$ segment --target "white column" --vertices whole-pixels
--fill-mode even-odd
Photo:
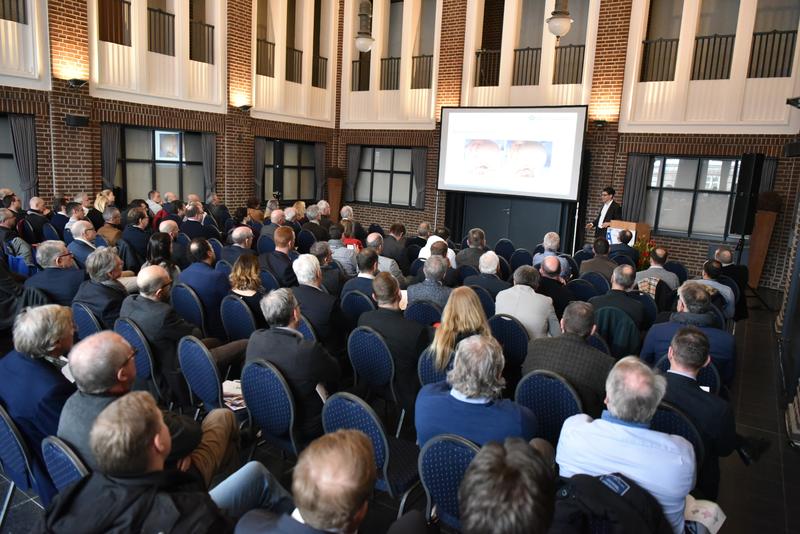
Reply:
[[[287,36],[286,28],[287,14],[287,3],[283,1],[273,1],[269,3],[270,14],[275,36],[274,59],[275,102],[277,111],[284,108],[284,96],[286,89],[286,47],[290,44],[286,42]]]
[[[684,122],[688,97],[688,90],[691,77],[691,71],[693,59],[696,33],[700,9],[699,2],[687,1],[683,3],[681,24],[675,72],[676,91],[671,115],[668,120],[672,122]]]
[[[462,79],[461,101],[463,106],[469,106],[472,102],[472,94],[474,90],[476,66],[476,59],[475,54],[482,37],[482,21],[484,10],[484,0],[468,0],[466,20],[464,52]]]
[[[420,20],[421,4],[421,0],[405,0],[403,8],[403,17],[402,24],[403,32],[401,42],[401,52],[399,86],[399,91],[402,104],[404,108],[403,117],[408,117],[410,101],[410,88],[412,69],[412,58],[414,54],[414,45],[421,25]]]
[[[190,21],[189,0],[175,0],[175,25],[174,30],[175,34],[176,82],[175,93],[178,98],[185,99],[189,97],[189,85],[190,81],[189,70],[189,49]]]
[[[729,87],[725,98],[727,105],[724,110],[724,122],[729,123],[740,122],[742,113],[749,63],[757,9],[757,0],[740,0],[739,10],[734,47],[731,60],[731,67],[729,75]]]
[[[514,57],[516,45],[518,39],[521,14],[521,0],[505,0],[503,25],[499,71],[499,83],[498,92],[493,102],[499,105],[507,105],[509,102],[509,95],[513,75]]]

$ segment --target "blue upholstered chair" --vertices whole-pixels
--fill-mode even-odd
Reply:
[[[85,305],[81,303],[73,303],[71,307],[72,308],[73,318],[78,331],[78,338],[81,340],[91,335],[99,332],[103,329],[91,310]]]
[[[317,341],[317,336],[310,322],[301,314],[299,324],[297,330],[302,334],[304,339],[308,341]]]
[[[651,429],[669,434],[682,436],[693,445],[697,465],[702,465],[705,453],[704,446],[700,433],[688,417],[680,410],[676,407],[666,402],[662,402],[651,421],[650,426]]]
[[[224,275],[229,276],[232,271],[232,265],[228,262],[219,258],[215,265],[215,270],[223,273]]]
[[[592,284],[595,288],[598,295],[602,295],[606,293],[610,290],[610,285],[608,281],[604,276],[596,272],[586,272],[580,275],[580,279],[585,280]]]
[[[530,409],[536,416],[538,428],[537,434],[556,447],[564,421],[569,417],[582,412],[582,406],[578,394],[565,378],[553,372],[540,370],[529,373],[520,381],[515,393],[515,399],[517,403]]]
[[[412,262],[410,266],[409,271],[410,275],[416,277],[424,265],[424,260],[421,258],[415,258]]]
[[[182,232],[179,232],[176,241],[188,249],[191,243],[191,240],[188,236],[188,235]]]
[[[342,311],[349,320],[351,325],[356,325],[361,314],[375,309],[375,305],[370,297],[359,291],[356,290],[350,291],[344,295],[341,301],[341,307]]]
[[[492,317],[495,313],[495,302],[490,293],[484,287],[472,285],[468,287],[474,291],[479,299],[482,307],[487,318]]]
[[[513,242],[506,238],[502,238],[497,241],[494,247],[494,252],[499,256],[504,258],[509,262],[511,258],[516,249],[515,248]]]
[[[178,354],[181,370],[192,394],[202,402],[206,411],[223,407],[222,389],[219,374],[216,363],[208,350],[198,338],[191,336],[183,336],[178,345]],[[200,414],[199,409],[195,416]]]
[[[516,318],[506,314],[500,314],[490,317],[488,321],[494,338],[499,342],[503,349],[504,358],[506,363],[503,370],[503,374],[506,380],[507,391],[512,392],[520,380],[522,372],[521,368],[527,354],[530,339],[527,330]]]
[[[688,272],[684,265],[676,261],[672,260],[666,262],[663,267],[668,271],[674,273],[678,278],[681,285],[688,279]]]
[[[533,255],[527,250],[523,248],[520,248],[515,250],[508,261],[510,265],[512,272],[522,265],[533,265]]]
[[[567,283],[567,287],[570,291],[578,300],[586,302],[593,297],[599,294],[595,286],[586,280],[578,278],[579,279],[574,279]]]
[[[62,238],[61,236],[53,225],[49,223],[44,223],[42,227],[42,233],[45,240],[61,240]]]
[[[656,302],[649,294],[636,291],[627,292],[628,297],[636,299],[643,305],[644,313],[644,321],[642,327],[643,331],[649,329],[655,321],[658,313],[658,308]]]
[[[152,352],[145,336],[134,322],[129,319],[121,318],[116,320],[114,327],[114,331],[121,336],[131,345],[135,352],[135,361],[136,365],[137,379],[146,386],[146,389],[154,393],[157,401],[162,405],[168,405],[170,401],[166,396],[166,392],[161,390],[155,375]]]
[[[586,260],[594,258],[594,253],[591,251],[582,249],[574,253],[573,258],[579,267],[582,262]],[[576,275],[579,273],[575,273]]]
[[[63,490],[68,486],[89,474],[89,470],[87,468],[67,443],[55,436],[48,436],[42,442],[42,455],[49,475],[59,492]]]
[[[187,285],[182,283],[178,283],[173,288],[171,294],[172,305],[177,313],[185,320],[201,329],[205,335],[206,330],[205,325],[205,315],[202,303],[193,289]]]
[[[260,272],[260,277],[262,285],[267,292],[281,288],[279,283],[273,274],[269,271],[262,269]]]
[[[15,424],[2,405],[0,405],[0,459],[5,477],[9,479],[10,483],[3,501],[3,506],[0,512],[0,526],[1,528],[17,486],[24,491],[37,490],[37,484],[31,468],[31,457],[23,438]]]
[[[297,236],[297,249],[299,253],[304,254],[309,252],[311,247],[316,241],[314,234],[307,230],[301,230]]]
[[[470,276],[479,276],[479,271],[471,265],[460,265],[456,270],[457,275],[459,280],[459,283],[463,284],[464,279]]]
[[[452,367],[454,359],[454,352],[451,353],[447,367],[443,370],[437,369],[435,363],[435,353],[429,345],[421,354],[418,360],[418,377],[422,386],[443,381],[446,379],[446,374]]]
[[[256,330],[256,322],[252,312],[248,305],[239,297],[234,295],[227,295],[222,299],[220,313],[224,328],[229,340],[232,341],[244,339],[249,339],[250,335]]]
[[[101,246],[105,247],[109,246],[106,240],[102,235],[96,234],[94,241],[94,245],[97,247],[101,247]]]
[[[587,343],[591,346],[601,351],[610,356],[611,355],[611,351],[608,345],[605,340],[601,336],[595,333],[587,337]]]
[[[215,238],[211,238],[207,240],[214,252],[216,260],[221,259],[223,246],[219,240]]]
[[[274,251],[275,249],[275,243],[273,239],[267,235],[262,235],[258,238],[257,245],[257,250],[258,254],[262,254]]]
[[[274,365],[265,361],[255,361],[245,366],[241,379],[242,393],[253,423],[261,430],[261,437],[282,450],[297,456],[301,450],[294,430],[295,416],[295,403],[288,385],[281,373]]]
[[[406,318],[417,322],[425,326],[429,326],[441,321],[442,310],[437,304],[427,301],[421,300],[412,303],[405,310],[404,315]]]

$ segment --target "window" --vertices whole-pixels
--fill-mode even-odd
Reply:
[[[727,238],[729,222],[735,195],[740,163],[739,159],[693,158],[682,158],[657,156],[652,158],[646,201],[646,220],[652,227],[655,232],[680,234],[690,236],[696,235]]]
[[[274,194],[276,197],[286,201],[303,200],[309,201],[314,200],[316,187],[315,170],[316,164],[314,144],[293,141],[275,140],[267,140],[265,159],[264,185],[263,198],[272,198]]]
[[[0,19],[8,20],[14,22],[22,24],[27,24],[25,0],[3,0],[0,4]]]
[[[7,115],[0,115],[0,188],[9,188],[19,194],[21,190],[19,175],[16,163],[13,156],[13,150],[10,124]]]
[[[412,168],[411,157],[412,150],[408,148],[371,147],[363,146],[361,151],[359,168],[355,191],[355,201],[391,206],[423,208],[425,203],[417,199],[417,185]]]
[[[98,0],[99,22],[99,39],[103,41],[127,46],[131,46],[131,3],[126,0]]]
[[[193,193],[205,198],[205,184],[202,163],[202,138],[201,133],[158,130],[130,127],[122,129],[118,177],[118,185],[122,187],[127,201],[138,198],[146,199],[149,191],[154,189],[163,192],[175,192],[181,199]]]

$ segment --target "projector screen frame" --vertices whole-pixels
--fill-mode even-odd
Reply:
[[[586,136],[588,132],[588,105],[554,105],[552,106],[441,106],[440,134],[438,141],[437,182],[436,186],[437,191],[470,194],[480,194],[496,196],[511,196],[544,200],[579,203],[583,186],[584,157],[586,148]],[[574,152],[577,159],[577,165],[573,160],[573,171],[578,173],[574,194],[566,196],[544,196],[521,192],[505,191],[492,191],[484,189],[462,187],[464,188],[442,187],[443,178],[442,173],[444,166],[444,159],[447,153],[443,149],[443,140],[447,131],[445,120],[450,114],[452,110],[472,110],[480,112],[492,110],[522,111],[553,110],[559,109],[581,109],[583,114],[583,124],[581,128],[582,135],[576,138],[580,145],[580,149]]]

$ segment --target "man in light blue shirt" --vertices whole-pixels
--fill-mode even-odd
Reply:
[[[703,274],[702,279],[694,280],[693,281],[710,287],[716,290],[723,298],[725,302],[725,306],[723,311],[726,318],[732,318],[735,313],[736,300],[732,289],[726,285],[717,280],[722,273],[722,266],[720,262],[716,260],[708,260],[703,265]]]
[[[561,276],[567,280],[571,274],[571,268],[568,262],[565,258],[558,256],[560,244],[560,236],[555,232],[548,232],[543,239],[544,252],[534,254],[532,265],[538,268],[541,264],[546,256],[557,256],[561,267]]]
[[[560,475],[567,478],[577,474],[600,475],[617,472],[627,476],[653,495],[662,506],[664,514],[676,534],[684,533],[684,517],[685,499],[695,484],[696,461],[693,446],[682,437],[649,430],[649,423],[666,391],[666,380],[633,355],[620,360],[610,372],[606,382],[606,409],[600,419],[593,420],[588,415],[580,414],[570,417],[564,422],[558,443],[556,460],[560,469]]]

